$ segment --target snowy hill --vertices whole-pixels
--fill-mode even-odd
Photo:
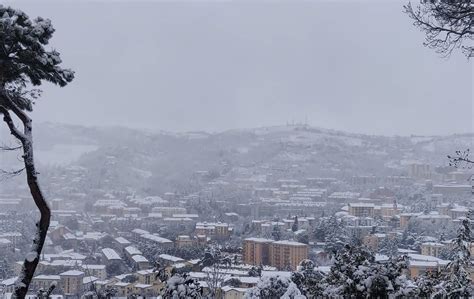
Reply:
[[[394,137],[363,135],[305,126],[283,126],[233,130],[217,133],[196,132],[182,133],[154,132],[115,127],[95,128],[67,125],[40,124],[35,127],[35,138],[37,158],[48,177],[53,175],[51,164],[63,169],[68,165],[80,166],[88,170],[88,180],[82,184],[96,185],[101,187],[124,188],[128,187],[161,192],[185,187],[185,183],[192,185],[194,172],[201,170],[216,174],[228,173],[232,169],[243,168],[258,175],[264,168],[271,172],[295,172],[307,176],[333,176],[337,177],[355,175],[401,175],[406,173],[405,164],[411,161],[421,161],[435,165],[447,165],[446,155],[451,154],[458,149],[473,148],[474,134],[462,134],[446,136],[422,136]],[[2,165],[12,160],[2,156]]]

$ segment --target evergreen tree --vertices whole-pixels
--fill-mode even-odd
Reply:
[[[292,231],[295,232],[299,229],[298,221],[298,217],[296,215],[294,218],[294,222],[292,226]]]
[[[388,237],[387,235],[387,237],[383,239],[380,245],[379,252],[386,255],[390,257],[393,257],[398,255],[399,240],[395,237]]]
[[[196,279],[190,277],[186,272],[185,274],[176,274],[174,275],[166,281],[166,284],[163,290],[163,298],[178,299],[189,299],[202,298],[202,289]]]
[[[415,278],[414,282],[417,287],[417,295],[421,298],[441,298],[443,297],[440,290],[441,281],[442,277],[440,272],[436,270],[437,271],[430,271],[423,273],[425,274],[420,275]]]
[[[313,235],[315,239],[320,241],[324,241],[326,236],[327,230],[327,225],[328,221],[327,218],[321,217],[318,224],[313,231]]]
[[[381,274],[385,277],[388,284],[386,296],[393,295],[397,298],[401,297],[404,298],[412,298],[416,293],[416,287],[411,280],[406,277],[405,273],[408,268],[408,257],[403,255],[402,256],[392,255],[387,264],[382,264],[382,269]]]
[[[41,91],[30,87],[41,85],[44,81],[61,86],[65,86],[74,79],[74,73],[70,70],[62,68],[60,54],[55,50],[50,50],[46,48],[54,33],[54,29],[50,20],[41,18],[30,19],[28,15],[19,10],[4,6],[0,4],[0,37],[1,41],[0,62],[0,111],[1,117],[11,133],[19,142],[21,146],[24,168],[15,172],[17,174],[25,172],[28,187],[33,200],[40,213],[40,218],[36,225],[36,231],[31,250],[24,260],[19,277],[19,282],[15,288],[14,297],[24,298],[27,292],[40,258],[50,223],[51,211],[40,187],[34,157],[32,120],[29,114],[32,110],[35,100],[39,98]],[[17,125],[17,119],[21,125]]]
[[[323,296],[323,288],[321,282],[324,276],[320,271],[315,270],[315,265],[313,261],[307,259],[302,261],[301,262],[297,271],[293,272],[291,277],[291,281],[296,284],[302,295],[306,296],[308,298],[318,298]]]
[[[302,295],[301,292],[295,284],[296,283],[290,282],[286,291],[280,298],[283,299],[306,299],[306,296]]]
[[[344,246],[350,242],[350,238],[348,235],[344,225],[341,220],[333,216],[328,219],[326,224],[325,241],[325,251],[333,255],[334,255],[340,250],[344,248]]]
[[[303,232],[299,234],[298,234],[296,238],[298,242],[306,244],[309,244],[309,236],[307,232]]]
[[[372,253],[363,247],[353,247],[346,244],[343,249],[337,252],[334,259],[334,262],[329,273],[325,278],[322,285],[325,290],[323,295],[330,297],[339,297],[354,296],[358,298],[364,298],[368,293],[368,289],[365,281],[370,275],[371,268],[370,267],[374,261],[374,257]]]
[[[280,226],[279,225],[275,225],[273,226],[272,235],[273,239],[277,241],[281,240],[281,235],[282,235]]]
[[[455,258],[455,254],[449,246],[445,246],[439,250],[438,258],[446,260],[452,260]]]
[[[343,249],[336,254],[333,265],[330,272],[322,281],[321,286],[324,296],[332,297],[379,298],[388,298],[389,296],[402,297],[412,297],[415,293],[415,287],[411,281],[405,276],[404,271],[408,265],[408,260],[405,256],[397,257],[393,257],[386,263],[375,262],[375,257],[370,251],[363,247],[357,246],[345,245]]]
[[[452,242],[453,260],[448,265],[446,269],[447,272],[444,277],[442,287],[445,295],[451,298],[468,298],[472,295],[471,277],[470,279],[469,268],[471,267],[470,254],[471,237],[470,222],[470,218],[464,218],[461,222],[457,237]]]
[[[260,277],[263,269],[263,266],[261,265],[257,267],[256,266],[250,267],[252,268],[248,271],[248,275],[251,277]]]
[[[3,258],[0,258],[0,279],[6,279],[12,276],[12,270],[10,264],[7,259]],[[5,254],[2,252],[0,252],[0,254]]]
[[[244,298],[247,299],[268,299],[281,298],[286,292],[290,283],[289,279],[278,276],[272,276],[270,277],[265,277],[258,282],[257,286],[247,291]]]

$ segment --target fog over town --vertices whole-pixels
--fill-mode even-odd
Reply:
[[[0,281],[0,298],[173,298],[266,299],[341,298],[473,298],[474,246],[471,232],[474,214],[474,160],[470,152],[474,147],[472,5],[470,0],[448,1],[177,1],[35,1],[11,0],[0,3]]]

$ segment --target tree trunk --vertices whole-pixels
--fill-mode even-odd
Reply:
[[[12,135],[18,139],[22,143],[24,163],[28,186],[33,199],[40,213],[40,219],[36,224],[36,232],[31,249],[27,254],[24,261],[21,273],[18,279],[13,298],[25,298],[25,297],[39,261],[49,226],[51,214],[50,209],[42,193],[38,182],[37,173],[35,168],[33,150],[32,127],[31,119],[10,100],[7,95],[3,94],[3,97],[9,105],[6,107],[0,106],[0,113],[4,115],[3,120],[8,126]],[[9,112],[10,109],[22,122],[24,131],[20,132],[14,124]]]
[[[36,234],[32,246],[31,252],[27,254],[22,267],[22,272],[19,278],[20,282],[15,289],[15,298],[24,298],[26,295],[40,258],[50,223],[50,218],[51,214],[49,206],[45,200],[38,183],[37,177],[33,163],[27,163],[25,158],[25,167],[29,189],[35,203],[40,212],[40,220],[36,224]],[[25,150],[25,156],[27,155]],[[32,152],[32,147],[30,151]]]

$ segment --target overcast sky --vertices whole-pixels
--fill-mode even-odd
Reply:
[[[311,125],[355,132],[392,135],[461,133],[473,131],[473,93],[472,63],[459,53],[447,60],[421,45],[425,36],[411,25],[410,19],[402,12],[402,1],[327,1],[249,2],[197,1],[185,2],[37,1],[2,1],[31,15],[51,18],[56,29],[51,45],[61,52],[64,64],[76,71],[76,80],[65,88],[45,86],[43,98],[38,101],[33,116],[35,120],[88,125],[116,125],[174,131],[204,130],[219,131],[234,128],[245,128],[307,121]]]

